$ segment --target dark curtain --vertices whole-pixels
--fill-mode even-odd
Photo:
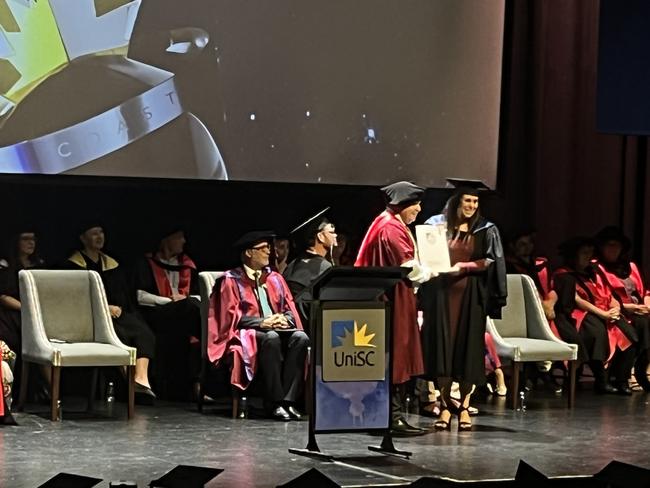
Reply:
[[[634,256],[646,266],[650,263],[650,226],[644,226],[645,216],[649,215],[650,205],[644,195],[650,195],[650,179],[644,170],[647,158],[647,143],[645,138],[597,133],[596,128],[596,82],[597,76],[599,3],[591,0],[546,0],[524,1],[509,1],[504,56],[504,88],[500,180],[503,197],[498,214],[511,209],[506,228],[530,224],[536,227],[538,247],[553,257],[558,243],[567,237],[578,234],[592,235],[607,224],[621,225],[635,243]]]

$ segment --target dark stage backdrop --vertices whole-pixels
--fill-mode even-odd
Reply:
[[[136,1],[49,0],[26,7],[23,0],[8,0],[0,24],[6,31],[4,52],[0,31],[0,58],[5,56],[0,93],[17,104],[0,129],[0,172],[167,177],[261,181],[380,185],[399,179],[416,179],[428,187],[442,187],[446,177],[481,179],[493,188],[496,184],[505,0],[409,0],[286,0],[264,1],[150,0]],[[41,13],[37,20],[55,22],[51,34],[30,32],[29,17]],[[111,47],[112,56],[88,56]],[[29,77],[43,76],[46,80],[29,86]],[[126,57],[124,35],[131,35]],[[46,18],[48,4],[53,13]]]
[[[646,138],[599,134],[596,129],[596,87],[599,10],[598,2],[565,0],[507,1],[504,59],[504,91],[502,100],[498,194],[483,200],[485,212],[507,233],[523,227],[537,229],[540,251],[555,259],[558,242],[574,234],[592,234],[606,224],[620,224],[634,240],[634,254],[647,268],[650,263],[650,225],[644,224],[650,214],[650,198],[644,198],[650,189],[650,176],[642,171],[647,163]],[[109,232],[107,249],[126,261],[141,252],[147,237],[164,218],[184,220],[189,226],[189,246],[201,266],[218,269],[233,263],[229,245],[240,231],[256,227],[290,228],[310,213],[326,205],[333,205],[338,224],[359,237],[383,204],[377,188],[354,186],[216,182],[210,181],[52,177],[3,176],[0,180],[0,204],[4,232],[13,221],[37,221],[42,227],[41,245],[51,260],[63,258],[67,243],[74,244],[76,223],[87,214],[103,214]],[[428,193],[422,217],[439,210],[447,194],[441,189]]]

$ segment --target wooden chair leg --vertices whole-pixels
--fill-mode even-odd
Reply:
[[[16,411],[23,411],[27,400],[29,379],[29,375],[30,365],[31,364],[24,360],[22,362],[22,367],[21,380],[18,405],[16,407]]]
[[[239,392],[238,392],[236,387],[232,387],[232,418],[234,419],[238,418],[239,408]]]
[[[128,396],[127,417],[128,420],[132,419],[134,415],[135,401],[135,365],[131,365],[127,367]]]
[[[90,385],[87,401],[87,413],[92,411],[96,395],[98,380],[98,368],[93,368]]]
[[[517,361],[512,361],[512,368],[511,387],[510,386],[511,393],[511,405],[513,410],[517,410],[517,404],[519,400],[519,371],[520,365]]]
[[[568,408],[573,408],[575,404],[576,375],[577,365],[577,361],[569,361],[569,380],[568,403]]]
[[[51,421],[60,421],[60,382],[61,366],[52,366],[51,369]]]

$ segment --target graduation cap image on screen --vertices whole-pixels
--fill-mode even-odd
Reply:
[[[466,179],[449,177],[444,179],[447,181],[446,188],[459,189],[465,188],[472,189],[476,191],[489,191],[493,190],[482,181],[473,179]]]
[[[221,473],[224,469],[192,466],[186,465],[177,466],[157,480],[153,480],[149,485],[150,488],[202,488],[211,480]]]
[[[85,476],[66,473],[59,473],[37,488],[91,488],[103,481],[102,479],[94,478]]]

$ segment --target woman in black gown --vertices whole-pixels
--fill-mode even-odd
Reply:
[[[423,285],[419,292],[424,319],[422,331],[425,368],[430,379],[436,380],[441,392],[443,409],[435,426],[438,430],[450,428],[451,414],[449,408],[451,404],[450,390],[452,381],[458,381],[460,387],[459,430],[471,430],[471,421],[468,410],[470,394],[474,385],[485,383],[484,355],[485,351],[484,335],[487,316],[499,318],[507,296],[505,265],[502,243],[497,227],[479,214],[479,195],[475,188],[461,188],[451,197],[441,215],[432,216],[426,223],[434,225],[446,223],[450,258],[455,273],[443,274]]]

